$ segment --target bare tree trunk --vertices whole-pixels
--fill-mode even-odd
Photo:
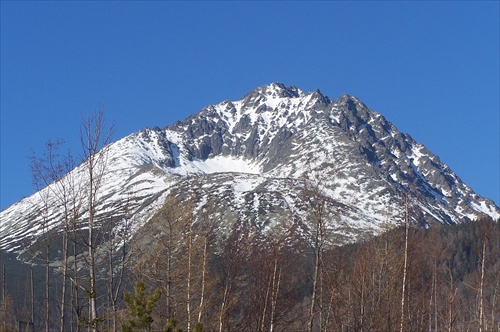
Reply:
[[[114,248],[113,238],[108,239],[109,244],[108,255],[108,286],[107,284],[108,292],[108,300],[111,304],[112,308],[111,327],[111,331],[116,332],[116,323],[115,310],[114,295],[113,291],[114,287],[113,288],[114,278],[114,260],[113,256]],[[108,232],[110,233],[114,230],[112,225],[111,228]]]
[[[127,211],[127,208],[125,211],[124,224],[120,225],[121,230],[117,232],[115,223],[113,219],[110,222],[109,229],[105,232],[110,235],[106,240],[106,244],[108,252],[108,274],[107,287],[108,309],[111,307],[110,319],[108,319],[108,329],[115,332],[117,331],[118,300],[121,290],[123,282],[126,262],[128,255],[128,251],[126,239],[128,238],[129,226]],[[119,248],[120,243],[121,245],[120,251],[121,255],[118,260],[118,266],[115,265],[115,254]]]
[[[486,245],[486,235],[484,230],[483,233],[483,241],[482,252],[481,273],[480,284],[479,293],[480,291],[479,298],[479,332],[482,332],[484,327],[483,312],[484,312],[483,305],[483,295],[484,281],[485,267]]]
[[[325,320],[325,331],[327,331],[329,327],[331,317],[332,317],[333,304],[334,302],[335,294],[333,290],[330,293],[330,298],[328,302],[327,316]]]
[[[191,331],[191,285],[192,251],[192,240],[193,242],[192,236],[193,228],[192,230],[193,222],[192,209],[189,209],[190,216],[188,218],[189,225],[187,249],[188,259],[187,288],[186,292],[187,298],[186,304],[187,316],[187,331]]]
[[[96,285],[96,262],[95,255],[96,247],[94,230],[95,222],[96,207],[98,196],[98,192],[101,186],[107,165],[107,155],[106,146],[110,141],[112,130],[111,128],[103,140],[104,128],[104,115],[101,107],[96,115],[82,120],[82,126],[81,140],[83,153],[86,160],[87,175],[88,223],[88,238],[86,243],[88,251],[87,263],[89,271],[89,287],[88,291],[89,307],[89,331],[97,331],[96,325],[98,317],[96,301],[97,292]]]
[[[63,230],[62,235],[62,284],[60,302],[59,330],[63,332],[65,328],[66,314],[66,306],[68,275],[68,256],[71,213],[73,209],[73,218],[79,208],[78,199],[79,188],[77,188],[74,180],[74,176],[71,172],[75,164],[71,154],[63,155],[58,154],[58,150],[64,142],[60,140],[55,142],[48,141],[42,157],[36,157],[34,154],[31,158],[31,169],[33,178],[33,182],[39,191],[41,198],[45,205],[45,211],[49,206],[47,205],[60,204],[63,210],[63,216],[60,222]],[[50,244],[47,235],[49,231],[48,224],[48,214],[44,218],[43,223],[46,245],[46,264],[49,265],[50,261]]]
[[[360,330],[363,331],[364,327],[364,319],[365,311],[364,313],[365,307],[365,279],[364,281],[365,276],[365,272],[363,270],[361,274],[362,274],[361,285],[360,284],[361,290],[360,309]]]
[[[322,252],[325,239],[324,211],[326,202],[326,198],[322,194],[319,185],[316,183],[311,183],[305,178],[304,185],[304,198],[307,203],[311,204],[310,218],[315,228],[314,231],[314,266],[312,292],[306,328],[308,332],[312,332],[314,321],[314,316],[317,304],[316,303],[318,296],[318,288],[320,279],[322,260]]]
[[[72,305],[73,308],[72,313],[75,312],[76,316],[74,327],[75,325],[75,332],[79,332],[80,323],[81,319],[80,300],[80,295],[79,297],[80,290],[79,277],[77,257],[77,247],[76,226],[77,225],[73,224],[73,240],[72,238],[73,244],[73,270]],[[73,321],[71,325],[73,327]]]
[[[5,331],[7,330],[6,325],[7,316],[6,313],[6,305],[7,307],[6,300],[6,269],[5,265],[2,265],[2,308],[3,314],[2,312],[3,322],[3,330]]]
[[[451,268],[449,268],[450,284],[448,298],[449,309],[448,320],[448,331],[451,332],[453,328],[453,321],[454,323],[453,314],[453,305],[455,293],[454,288],[453,278]]]
[[[270,332],[273,332],[274,328],[274,324],[276,308],[278,296],[280,288],[281,276],[281,266],[276,277],[276,273],[278,262],[276,257],[275,262],[273,276],[273,289],[272,287],[273,293],[271,299],[272,301],[271,306],[270,327]],[[275,285],[276,282],[276,287]]]
[[[69,247],[69,239],[70,231],[69,227],[70,217],[68,209],[67,193],[65,187],[63,196],[64,204],[65,215],[64,220],[64,228],[62,250],[62,257],[63,261],[62,264],[62,283],[60,308],[60,332],[64,332],[66,328],[65,326],[66,320],[66,300],[67,296],[68,274],[68,269]]]
[[[220,310],[219,319],[219,332],[222,332],[223,330],[223,318],[225,314],[227,298],[229,290],[229,288],[228,284],[226,284],[224,290],[224,292]]]
[[[436,300],[437,294],[437,261],[435,257],[434,259],[431,289],[431,294],[429,304],[429,332],[432,332],[433,328],[432,327],[434,321],[434,329],[437,330],[437,298]]]
[[[33,266],[31,266],[30,269],[30,301],[31,299],[30,308],[30,319],[31,331],[34,332],[34,327],[35,317],[34,312],[35,304],[34,293],[35,295],[34,286],[34,281],[33,270]]]
[[[267,283],[266,292],[266,293],[264,301],[264,307],[262,311],[261,320],[261,331],[264,331],[265,329],[265,324],[267,309],[267,304],[271,287],[274,287],[274,285],[272,285],[272,280],[271,277]]]
[[[118,301],[119,296],[123,283],[125,270],[128,253],[126,241],[121,241],[123,242],[122,246],[122,250],[121,265],[117,283],[113,296],[112,300],[113,318],[113,331],[117,331],[117,323]],[[122,236],[126,239],[128,237],[129,227],[128,219],[126,219],[125,232]]]
[[[498,289],[499,287],[500,277],[498,274],[496,277],[496,281],[494,291],[492,300],[491,313],[491,324],[493,330],[495,327],[495,314],[497,295]]]
[[[63,271],[62,282],[61,297],[60,312],[61,310],[60,317],[60,332],[64,332],[65,326],[66,296],[67,275],[68,273],[67,261],[68,257],[68,244],[67,233],[65,229],[65,233],[63,236]]]
[[[319,275],[320,270],[321,258],[320,260],[321,251],[320,253],[321,248],[317,239],[317,243],[315,253],[315,262],[313,278],[313,286],[309,311],[307,323],[307,332],[311,332],[313,328],[313,324],[314,314],[316,303],[317,292]]]
[[[437,289],[438,281],[437,266],[437,262],[435,261],[435,275],[434,294],[434,328],[437,332],[438,328],[438,305],[437,307],[438,301],[438,294]]]
[[[79,332],[80,328],[81,313],[80,310],[80,299],[79,294],[81,287],[79,283],[78,266],[78,248],[77,223],[83,202],[82,197],[82,189],[79,185],[79,180],[75,177],[70,177],[69,179],[70,199],[72,200],[71,207],[71,216],[67,223],[68,231],[67,237],[68,243],[67,253],[69,257],[69,240],[71,239],[72,256],[73,262],[71,269],[72,277],[70,277],[71,282],[72,282],[70,295],[71,309],[71,313],[70,324],[71,330],[75,329],[75,332]]]
[[[89,301],[89,331],[95,331],[96,329],[94,325],[97,319],[96,302],[95,268],[95,255],[94,232],[94,219],[95,215],[94,206],[95,201],[94,201],[93,197],[95,197],[94,184],[94,178],[92,161],[95,156],[91,155],[89,161],[89,202],[88,208],[89,212],[88,223],[88,240],[87,244],[88,248],[89,283],[88,295]]]
[[[404,200],[405,198],[405,237],[404,258],[403,273],[402,284],[401,307],[401,317],[400,332],[403,332],[404,324],[404,309],[405,301],[406,279],[407,275],[408,245],[408,231],[409,225],[408,204],[408,193],[405,193]]]
[[[208,239],[209,233],[208,218],[209,217],[205,216],[205,228],[206,226],[205,233],[203,251],[202,271],[201,282],[201,290],[199,308],[198,319],[198,323],[200,323],[202,318],[203,308],[204,303],[205,287],[206,269],[208,253]]]
[[[34,157],[36,156],[31,157],[31,170],[33,183],[38,192],[43,205],[41,213],[41,219],[40,223],[42,228],[43,238],[45,246],[45,256],[43,260],[45,267],[45,299],[44,303],[45,315],[45,331],[49,332],[50,314],[50,292],[49,288],[50,276],[50,249],[48,217],[51,194],[49,185],[54,177],[52,172],[53,152],[55,145],[49,141],[46,145],[46,159]]]
[[[431,288],[431,292],[429,301],[428,312],[428,328],[429,332],[432,332],[432,320],[433,322],[432,313],[433,297],[434,293],[434,289],[435,277],[434,272],[432,276]]]
[[[48,238],[46,227],[47,227],[45,223],[44,224],[44,233],[46,237],[46,244],[45,277],[45,332],[49,332],[50,316],[50,290],[49,286],[50,280],[50,262],[49,258],[50,252],[50,244]]]
[[[64,210],[62,254],[62,283],[60,307],[60,332],[64,332],[66,329],[66,305],[67,293],[68,277],[69,239],[71,231],[70,226],[72,215],[71,210],[76,211],[79,209],[79,205],[77,201],[77,195],[78,189],[74,188],[75,184],[72,177],[71,173],[68,173],[65,177],[55,182],[58,192],[59,200],[62,202]],[[70,172],[74,165],[72,158],[70,155],[66,161],[65,159],[63,172]],[[61,177],[65,175],[60,174]]]
[[[173,242],[173,236],[172,231],[173,233],[172,221],[168,221],[169,231],[168,237],[169,237],[167,245],[167,261],[166,274],[167,272],[166,281],[166,303],[167,319],[170,319],[172,314],[171,305],[171,300],[172,294],[171,290],[172,286],[172,251],[174,246],[172,242]]]

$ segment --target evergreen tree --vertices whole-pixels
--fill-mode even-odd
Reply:
[[[193,332],[202,332],[203,330],[203,324],[199,322],[197,324],[196,322],[195,328],[194,326]]]
[[[165,331],[168,332],[180,332],[184,331],[181,329],[183,328],[177,327],[177,321],[175,318],[171,318],[167,323],[165,327]]]
[[[135,284],[134,291],[134,297],[130,292],[126,292],[124,298],[126,304],[130,315],[132,318],[126,323],[122,324],[122,331],[127,332],[139,331],[150,332],[151,330],[151,325],[153,321],[152,312],[161,294],[160,290],[157,290],[152,294],[147,297],[144,283],[139,281]]]

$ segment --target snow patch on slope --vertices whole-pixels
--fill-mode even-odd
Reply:
[[[229,156],[217,156],[203,161],[199,160],[193,160],[191,164],[202,172],[208,174],[212,173],[227,172],[245,173],[254,174],[261,174],[261,169],[258,164],[252,163],[242,158],[237,158]]]
[[[238,158],[230,156],[218,156],[204,160],[192,159],[194,160],[188,160],[181,156],[179,165],[173,168],[169,169],[169,173],[183,176],[191,174],[200,174],[225,173],[229,172],[238,173],[261,174],[261,168],[258,164],[248,161],[243,158]]]

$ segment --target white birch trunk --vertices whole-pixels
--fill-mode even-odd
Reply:
[[[406,282],[407,270],[408,248],[408,229],[409,225],[408,204],[408,195],[406,192],[405,197],[405,236],[404,259],[403,272],[402,285],[401,308],[401,317],[400,332],[403,332],[404,324],[404,312],[405,298]]]

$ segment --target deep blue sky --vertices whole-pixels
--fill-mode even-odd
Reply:
[[[500,203],[499,30],[499,2],[389,2],[62,2],[1,2],[1,182],[0,205],[2,209],[33,192],[28,157],[34,151],[41,154],[46,140],[64,138],[74,155],[79,153],[79,125],[82,116],[96,109],[100,103],[104,106],[106,118],[115,124],[115,140],[148,126],[163,127],[196,112],[204,106],[228,99],[238,99],[256,87],[273,82],[296,86],[306,91],[318,89],[335,100],[342,93],[354,95],[433,152],[478,193]]]

